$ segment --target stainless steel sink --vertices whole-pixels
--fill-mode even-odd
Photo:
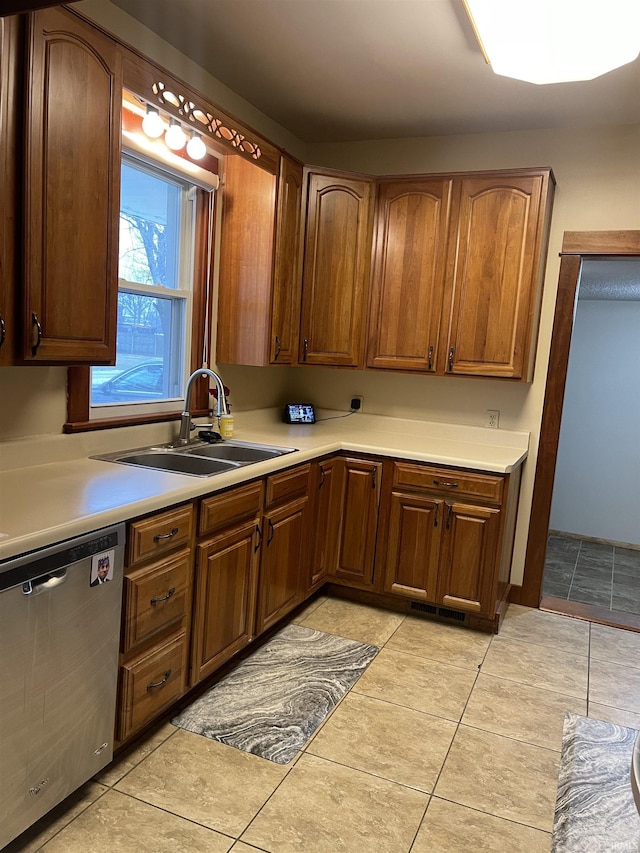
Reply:
[[[224,441],[217,444],[202,442],[181,447],[149,447],[97,455],[90,458],[195,476],[206,477],[293,452],[295,448],[281,447],[234,441]]]
[[[269,459],[293,452],[294,448],[286,448],[246,443],[234,441],[225,441],[220,443],[210,444],[206,443],[185,449],[183,453],[193,456],[230,461],[245,465]]]

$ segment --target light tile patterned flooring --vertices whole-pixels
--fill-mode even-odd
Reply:
[[[586,604],[596,605],[616,611],[640,614],[640,550],[630,549],[599,542],[570,537],[559,533],[554,533],[548,537],[543,586],[543,594]]]
[[[261,850],[276,853],[454,853],[469,851],[541,853],[550,849],[564,713],[574,711],[640,729],[640,634],[511,605],[498,637],[335,599],[319,598],[294,620],[304,625],[383,647],[381,652],[295,760],[284,767],[164,724],[6,849],[4,853],[147,853],[254,853]]]

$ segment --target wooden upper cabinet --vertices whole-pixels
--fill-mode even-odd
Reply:
[[[288,158],[281,157],[279,177],[238,156],[229,156],[225,161],[222,197],[222,223],[219,288],[217,347],[217,361],[221,363],[253,365],[293,364],[297,353],[300,295],[300,231],[302,184],[302,167]]]
[[[19,116],[17,107],[21,101],[19,90],[19,19],[15,17],[1,17],[0,22],[0,365],[12,363],[15,355],[16,338],[15,321],[15,293],[17,286],[17,260],[16,244],[18,232],[17,220],[19,204],[17,175],[19,170],[18,137]]]
[[[368,331],[367,365],[372,367],[427,371],[435,370],[440,347],[440,324],[444,286],[445,266],[453,180],[449,178],[426,180],[382,180],[379,185],[377,203],[377,227]]]
[[[460,179],[457,215],[450,247],[452,260],[451,290],[445,301],[445,310],[450,310],[444,370],[448,373],[530,380],[541,291],[546,233],[546,216],[549,212],[553,180],[549,169],[468,176]]]
[[[351,177],[342,173],[322,173],[308,172],[307,199],[307,214],[303,282],[301,336],[299,357],[300,363],[357,367],[362,365],[363,318],[366,304],[370,262],[374,196],[374,179]]]
[[[28,361],[62,362],[115,363],[116,329],[122,78],[120,46],[67,11],[54,8],[35,12],[28,21],[25,135],[25,192],[23,357]]]
[[[273,278],[273,292],[271,308],[271,331],[269,349],[269,362],[273,364],[295,364],[297,360],[298,336],[300,318],[301,254],[301,232],[303,172],[302,165],[282,156],[278,188],[276,251]]]

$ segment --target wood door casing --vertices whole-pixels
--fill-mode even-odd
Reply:
[[[299,326],[300,322],[300,299],[301,271],[300,266],[303,170],[301,165],[283,156],[281,160],[278,188],[278,206],[276,226],[276,242],[271,309],[271,330],[269,346],[269,361],[273,364],[295,364],[297,360]]]
[[[115,363],[121,130],[122,67],[120,45],[63,9],[50,8],[33,13],[28,22],[28,59],[30,71],[26,97],[24,272],[25,291],[23,309],[23,356],[27,361],[105,363]],[[38,339],[36,318],[41,328],[40,345]]]
[[[370,262],[374,194],[372,180],[310,172],[308,176],[307,199],[307,219],[302,298],[301,340],[299,357],[300,363],[357,367],[362,365],[362,340]]]
[[[452,292],[445,300],[445,310],[449,310],[447,346],[443,352],[442,369],[448,373],[525,379],[536,304],[534,298],[539,272],[543,224],[541,220],[549,182],[549,174],[505,175],[465,177],[460,180],[457,214],[454,218],[456,232],[450,243],[452,273],[450,277]]]
[[[377,229],[368,328],[368,346],[367,363],[368,367],[428,371],[434,371],[439,354],[440,330],[453,180],[449,178],[435,179],[426,180],[382,181],[379,185],[377,200]]]

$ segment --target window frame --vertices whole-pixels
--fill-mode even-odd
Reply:
[[[210,203],[211,194],[203,189],[195,188],[193,271],[189,374],[202,365],[202,352],[209,351],[210,343],[206,338],[211,333],[207,326],[207,318],[213,317],[213,265],[209,261],[210,242],[216,232],[219,205]],[[67,420],[63,426],[63,433],[73,433],[179,420],[182,408],[163,412],[128,414],[106,418],[90,419],[91,378],[89,365],[68,366],[67,373]],[[204,383],[196,383],[191,409],[193,416],[207,416],[210,410],[208,390]]]

